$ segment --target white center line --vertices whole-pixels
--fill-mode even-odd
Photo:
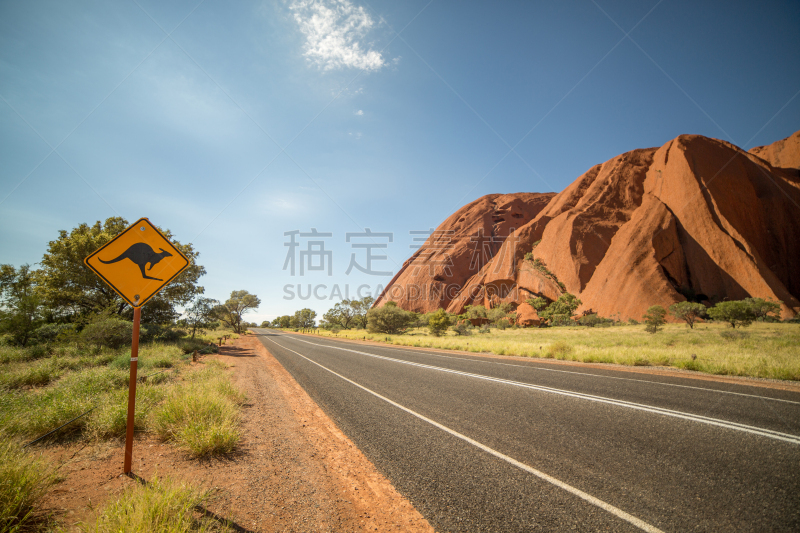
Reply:
[[[466,372],[387,357],[351,349],[315,343],[295,337],[290,337],[291,339],[324,348],[341,350],[401,364],[478,379],[564,396],[622,407],[691,421],[744,432],[794,444],[800,444],[800,436],[785,433],[710,417],[610,398],[521,382]]]
[[[432,425],[445,432],[470,444],[510,464],[566,491],[608,512],[648,533],[664,533],[660,529],[616,507],[534,468],[451,429],[371,390],[303,355],[270,339],[274,343],[284,349],[292,352],[309,362],[321,368],[397,408],[402,410]]]

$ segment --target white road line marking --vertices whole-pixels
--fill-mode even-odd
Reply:
[[[479,353],[473,358],[458,357],[445,355],[429,351],[417,351],[394,346],[380,346],[381,349],[387,349],[401,351],[407,353],[431,355],[431,356],[469,362],[476,362],[536,370],[548,372],[564,373],[590,377],[638,382],[671,387],[687,388],[709,392],[749,397],[764,400],[774,401],[800,405],[800,402],[778,398],[723,390],[677,384],[630,378],[603,375],[584,372],[570,371],[558,369],[544,368],[536,366],[497,362],[479,358]],[[287,335],[290,339],[296,337]]]
[[[397,359],[340,347],[318,344],[295,337],[289,337],[295,340],[316,346],[341,350],[397,363],[489,381],[575,398],[648,412],[745,432],[795,444],[800,444],[800,436],[780,432],[776,431],[684,412],[599,396],[581,393],[487,376],[419,363]]]
[[[349,383],[398,408],[480,449],[570,493],[612,514],[649,533],[663,533],[663,531],[620,509],[534,468],[451,429],[376,392],[371,390],[303,355],[270,339],[274,343],[284,349],[290,351]]]

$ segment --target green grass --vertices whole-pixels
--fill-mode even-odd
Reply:
[[[245,397],[231,383],[230,379],[220,373],[218,364],[202,370],[189,372],[182,376],[183,382],[181,386],[173,388],[163,403],[152,414],[152,428],[163,439],[172,441],[195,457],[230,453],[236,446],[241,436],[239,428],[239,408]]]
[[[361,330],[344,330],[336,334],[320,329],[321,336],[369,340],[404,346],[412,346],[529,357],[551,358],[592,363],[613,363],[632,366],[666,366],[720,375],[746,376],[787,380],[800,380],[800,327],[796,324],[772,323],[756,323],[735,333],[723,324],[705,323],[690,329],[682,324],[667,324],[662,331],[652,334],[645,332],[643,325],[591,328],[575,326],[565,327],[493,330],[487,334],[464,336],[456,336],[451,332],[441,337],[433,337],[424,329],[418,329],[404,335],[371,334]]]
[[[94,408],[89,414],[78,419],[47,439],[56,440],[79,436],[95,439],[122,438],[126,429],[130,354],[126,351],[81,351],[61,347],[48,357],[37,359],[29,357],[24,349],[4,350],[9,361],[1,367],[0,380],[0,430],[24,439],[33,439]],[[139,431],[156,431],[198,456],[232,451],[239,440],[238,411],[243,398],[233,386],[222,365],[212,360],[205,365],[205,370],[188,371],[187,357],[177,345],[152,344],[141,347],[139,352],[138,377],[151,376],[137,385],[135,429]]]
[[[0,434],[0,532],[13,532],[29,530],[35,525],[47,525],[49,519],[41,515],[39,507],[43,498],[49,489],[56,481],[54,470],[48,463],[21,449],[21,443]]]
[[[190,485],[156,477],[145,484],[137,484],[129,488],[115,501],[105,506],[91,529],[98,533],[144,533],[155,532],[166,533],[232,531],[229,527],[199,513],[196,508],[208,500],[210,494]]]

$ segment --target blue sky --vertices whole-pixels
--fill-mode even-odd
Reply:
[[[373,271],[395,272],[412,251],[414,232],[433,228],[462,205],[488,193],[560,191],[591,166],[631,149],[660,145],[682,133],[696,133],[727,140],[747,149],[783,138],[800,128],[800,2],[591,1],[505,2],[292,0],[269,2],[174,1],[44,2],[0,1],[0,263],[36,263],[59,231],[120,214],[131,222],[142,216],[172,231],[180,242],[193,242],[208,273],[202,280],[207,296],[225,300],[232,290],[245,289],[260,296],[263,305],[249,319],[259,321],[309,306],[321,315],[336,302],[336,290],[372,292],[391,278],[347,269],[354,252],[359,265],[366,266],[366,249],[351,247],[355,243],[387,243],[385,260],[372,262]],[[312,231],[333,233],[323,240],[332,257],[332,271],[298,271],[284,270],[289,230]],[[287,299],[286,285],[307,294],[309,284],[322,299]],[[393,238],[347,239],[345,234],[365,231],[392,233]],[[303,251],[311,239],[297,238]]]

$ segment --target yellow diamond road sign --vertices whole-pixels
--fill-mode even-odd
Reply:
[[[140,307],[189,266],[190,260],[179,250],[146,218],[141,218],[105,245],[94,252],[83,261],[92,270],[133,307]]]

